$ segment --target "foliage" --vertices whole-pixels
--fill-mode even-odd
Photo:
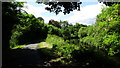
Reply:
[[[9,41],[12,34],[11,31],[13,29],[13,25],[16,24],[18,24],[18,19],[17,14],[21,14],[21,9],[23,6],[23,2],[3,2],[2,5],[2,20],[3,24],[2,25],[3,29],[2,27],[3,31],[2,34],[3,32],[2,36],[3,34],[3,46],[4,44],[3,49],[9,49],[10,46]]]
[[[22,48],[27,45],[18,45],[14,47],[11,49],[15,49]]]
[[[50,44],[51,45],[53,45],[53,49],[54,49],[56,54],[60,56],[71,57],[71,52],[76,49],[77,49],[79,48],[75,45],[68,44],[68,43],[64,41],[64,39],[55,35],[48,35],[46,39],[46,42]]]
[[[52,34],[60,36],[62,34],[60,33],[61,31],[59,28],[55,27],[52,25],[47,25],[48,33],[48,34]]]
[[[8,47],[9,45],[4,43],[8,43],[8,41],[5,41],[10,39],[10,41],[10,48],[14,49],[23,47],[27,44],[33,43],[36,42],[41,42],[37,45],[39,45],[40,51],[41,52],[45,54],[45,58],[49,57],[50,60],[52,56],[53,57],[64,57],[64,59],[59,59],[63,64],[67,64],[69,66],[68,67],[72,65],[80,66],[82,68],[95,68],[97,67],[102,68],[107,67],[110,65],[112,68],[117,66],[114,65],[118,65],[109,57],[115,57],[115,56],[119,57],[120,51],[120,21],[119,23],[120,18],[120,14],[119,10],[120,4],[116,4],[111,6],[112,7],[106,7],[102,9],[102,13],[97,16],[96,23],[92,25],[88,26],[81,24],[70,25],[67,21],[63,21],[57,22],[59,21],[50,20],[48,25],[44,23],[44,19],[41,17],[36,18],[34,15],[26,13],[27,12],[21,12],[20,8],[21,8],[23,3],[9,2],[11,3],[3,3],[3,22],[4,22],[3,26],[5,30],[3,33],[4,39],[2,40],[6,40],[3,42],[6,47]],[[67,60],[69,64],[68,64],[66,62]],[[65,12],[68,13],[69,13],[69,11]],[[52,3],[55,5],[57,4]],[[20,7],[19,8],[19,9],[16,8]],[[10,29],[10,30],[8,29],[9,27]],[[11,22],[13,23],[8,23]],[[7,25],[6,23],[7,21]]]
[[[116,62],[110,59],[111,58],[107,56],[104,54],[105,53],[101,51],[96,48],[97,47],[90,46],[86,45],[88,46],[85,45],[81,45],[83,46],[78,50],[74,50],[72,53],[73,61],[71,64],[73,67],[73,65],[78,66],[82,68],[99,68],[110,67],[113,68],[111,67],[116,67]]]
[[[43,20],[39,20],[39,18],[35,18],[34,15],[23,13],[19,15],[18,14],[18,18],[20,23],[16,25],[14,25],[14,29],[12,30],[12,34],[10,42],[11,47],[13,47],[17,45],[26,44],[34,42],[41,40],[44,40],[42,39],[46,38],[48,32],[47,27],[47,26],[48,25],[44,24]]]
[[[118,1],[108,0],[98,0],[98,2],[102,2],[106,5],[108,6],[112,6],[114,4],[119,4],[119,2]]]
[[[53,46],[45,42],[41,42],[38,44],[39,48],[52,48]]]
[[[69,25],[65,27],[62,27],[61,29],[62,37],[66,40],[70,40],[75,39],[73,40],[78,39],[79,39],[78,36],[78,30],[82,27],[86,27],[86,25],[76,23],[75,25]]]
[[[81,27],[78,33],[80,35],[77,35],[81,38],[88,36],[87,35],[86,27],[82,27],[82,29]]]
[[[56,0],[53,2],[49,2],[45,0],[43,0],[44,5],[45,4],[50,6],[45,8],[45,9],[51,12],[57,13],[56,14],[56,15],[60,13],[58,12],[63,12],[65,14],[69,14],[71,10],[72,11],[75,10],[80,10],[80,4],[81,4],[83,3],[78,0],[77,2],[60,2],[60,0]],[[38,0],[35,2],[38,2],[38,4],[41,3],[42,3],[42,2]],[[64,10],[61,9],[64,8]],[[58,1],[58,2],[57,3],[57,1]],[[77,8],[78,8],[79,9],[77,9]]]
[[[61,26],[59,22],[58,21],[50,20],[49,19],[49,23],[47,24],[52,25],[56,27],[61,28]]]
[[[119,15],[120,13],[117,11],[119,10],[118,7],[120,7],[120,5],[118,4],[114,5],[112,7],[104,8],[102,9],[102,13],[97,16],[96,23],[94,25],[86,27],[86,28],[84,27],[80,28],[78,34],[78,35],[80,38],[80,42],[85,43],[88,45],[96,46],[97,47],[101,50],[105,51],[106,53],[107,54],[112,56],[120,52],[118,46],[119,48],[120,42],[119,44],[120,40],[120,34],[119,36],[120,32],[120,25],[119,21],[120,17]]]

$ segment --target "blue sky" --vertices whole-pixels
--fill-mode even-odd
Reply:
[[[95,23],[96,16],[101,12],[101,9],[104,5],[101,3],[99,3],[96,1],[92,2],[82,2],[81,7],[81,11],[74,10],[74,11],[69,14],[65,15],[62,13],[62,12],[57,15],[56,14],[52,12],[50,13],[49,11],[45,10],[45,7],[49,5],[39,4],[38,4],[34,2],[28,2],[23,6],[25,7],[21,9],[23,9],[29,13],[30,14],[36,15],[34,16],[37,17],[41,17],[45,20],[45,24],[46,23],[50,22],[48,21],[52,19],[58,21],[62,20],[63,21],[67,21],[72,24],[74,25],[76,23],[85,24],[86,25],[90,25]]]

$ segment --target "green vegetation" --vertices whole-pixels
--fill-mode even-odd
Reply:
[[[40,42],[38,45],[39,48],[52,48],[53,46],[45,42]]]
[[[71,57],[71,52],[74,50],[78,49],[78,47],[76,45],[67,43],[68,42],[64,41],[64,39],[55,35],[48,35],[46,39],[46,42],[52,45],[53,47],[53,49],[58,56],[62,56]]]
[[[19,45],[12,48],[13,49],[22,48],[27,45]]]
[[[4,48],[9,46],[12,49],[21,48],[28,44],[36,42],[39,42],[38,47],[40,51],[48,57],[51,62],[59,62],[58,65],[61,66],[74,67],[78,66],[81,68],[105,68],[109,67],[114,68],[118,68],[120,64],[120,60],[118,60],[120,56],[120,12],[119,13],[120,8],[120,4],[116,4],[111,6],[112,7],[107,7],[102,9],[102,13],[97,16],[96,23],[92,25],[87,26],[82,24],[77,23],[74,25],[69,24],[67,21],[57,21],[51,20],[50,19],[49,24],[45,24],[44,21],[45,20],[41,17],[36,18],[34,15],[30,14],[28,14],[19,9],[19,10],[16,9],[18,5],[18,7],[22,7],[22,3],[10,2],[12,3],[3,3],[8,6],[3,7],[3,17],[4,22],[8,22],[9,21],[5,21],[5,18],[9,20],[13,23],[12,24],[5,26],[5,30],[8,26],[12,30],[4,33],[5,34],[4,37],[7,37],[6,40],[9,40],[10,44],[6,46],[4,41]],[[10,4],[12,6],[9,6],[15,10],[13,10],[7,8]],[[9,35],[10,33],[9,37],[5,35],[8,33]],[[52,59],[56,59],[54,60],[50,60]],[[16,4],[16,7],[12,7],[15,6]],[[10,16],[11,20],[9,18]],[[16,15],[13,14],[15,13]]]
[[[39,19],[40,18],[35,18],[34,15],[29,15],[31,14],[22,13],[24,14],[19,15],[19,18],[18,16],[20,23],[18,25],[14,25],[14,29],[12,30],[12,34],[10,42],[11,48],[17,45],[22,45],[20,44],[24,45],[22,44],[29,44],[27,43],[32,42],[44,39],[45,37],[46,39],[47,33],[46,29],[47,31],[46,27],[47,28],[46,24],[44,24],[44,21]]]
[[[80,40],[81,43],[86,43],[86,44],[94,46],[100,49],[101,50],[105,50],[103,51],[107,53],[105,54],[112,56],[120,52],[120,47],[119,49],[120,41],[120,21],[119,23],[120,15],[119,17],[120,12],[117,11],[119,10],[118,7],[120,7],[120,5],[118,4],[116,5],[111,6],[113,7],[103,8],[102,13],[97,16],[96,24],[92,25],[89,26],[85,28],[81,28],[78,33],[80,34],[78,35],[81,39]]]

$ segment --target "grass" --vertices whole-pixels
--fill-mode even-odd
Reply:
[[[22,48],[27,45],[18,45],[12,48],[13,49]]]
[[[52,48],[53,46],[52,45],[45,42],[42,42],[38,44],[38,47],[41,48]]]

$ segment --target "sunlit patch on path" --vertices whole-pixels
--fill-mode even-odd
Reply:
[[[37,49],[38,43],[34,43],[36,44],[30,44],[23,47],[22,49]]]

